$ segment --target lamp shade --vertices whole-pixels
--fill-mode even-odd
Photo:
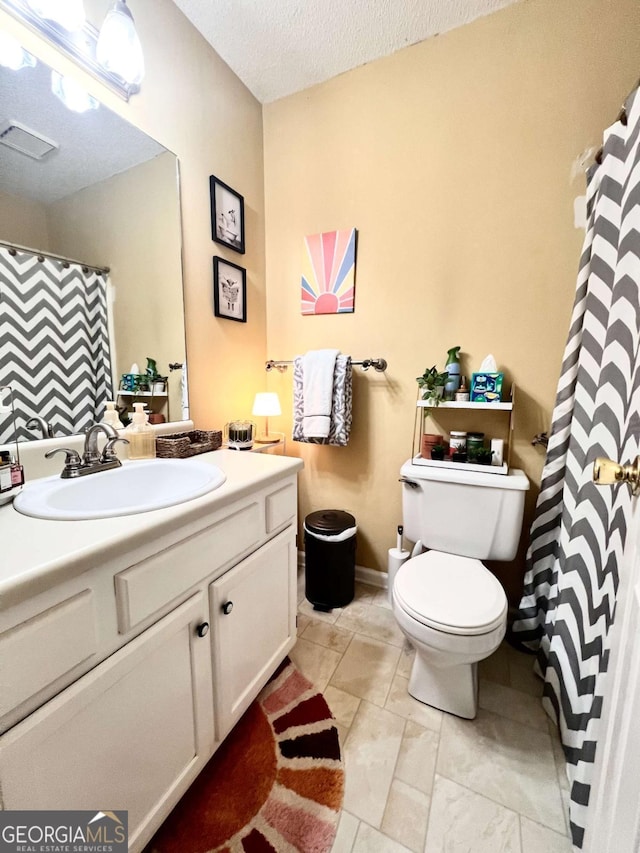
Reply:
[[[79,113],[83,113],[91,109],[99,109],[99,102],[93,97],[79,84],[73,78],[65,77],[52,69],[51,78],[51,90],[65,105],[69,110]]]
[[[116,75],[131,85],[138,86],[144,77],[144,59],[140,42],[135,27],[133,17],[124,0],[116,0],[108,11],[101,28],[96,47],[96,56],[99,63],[108,71]]]
[[[26,67],[33,67],[37,64],[34,57],[22,48],[21,44],[15,39],[7,33],[0,32],[0,65],[4,66],[12,70],[19,70]]]
[[[281,407],[277,393],[269,392],[262,392],[256,394],[252,411],[252,415],[263,416],[277,416],[281,414]]]

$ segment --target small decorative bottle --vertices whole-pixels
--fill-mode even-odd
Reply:
[[[134,403],[134,411],[131,425],[125,430],[125,436],[129,442],[128,452],[129,458],[133,460],[152,459],[156,457],[155,436],[155,432],[152,426],[149,425],[147,416],[144,411],[144,403]]]
[[[24,477],[24,469],[22,465],[15,457],[11,457],[11,477],[12,487],[22,486],[25,482]]]
[[[112,426],[117,429],[121,429],[122,425],[117,410],[116,410],[114,401],[107,401],[105,404],[105,410],[102,421],[104,423]]]
[[[470,398],[469,388],[466,383],[466,377],[462,375],[459,389],[455,392],[455,402],[468,402]]]

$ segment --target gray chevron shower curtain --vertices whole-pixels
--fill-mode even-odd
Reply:
[[[26,424],[32,416],[39,416],[54,426],[57,435],[67,435],[80,432],[93,422],[102,419],[105,401],[113,397],[107,311],[107,276],[77,263],[65,262],[28,251],[15,250],[0,246],[0,385],[12,386],[16,413],[16,431],[18,440],[40,437],[40,433],[27,429]],[[11,414],[0,412],[0,445],[13,440],[14,430]]]
[[[570,820],[573,844],[579,849],[582,844],[604,693],[603,684],[609,656],[609,631],[615,616],[619,566],[631,510],[631,498],[627,486],[599,488],[592,483],[593,462],[598,455],[625,462],[639,454],[640,414],[631,408],[631,399],[640,381],[638,350],[640,335],[640,99],[636,90],[628,99],[621,119],[605,133],[601,162],[590,170],[587,193],[588,222],[567,346],[563,360],[544,471],[531,536],[524,592],[513,636],[537,652],[537,666],[545,681],[543,702],[548,713],[557,720],[567,762],[570,785]]]

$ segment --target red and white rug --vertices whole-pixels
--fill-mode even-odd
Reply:
[[[145,853],[304,853],[327,853],[333,844],[343,798],[344,774],[337,731],[334,720],[324,698],[287,658],[218,750],[146,848]]]

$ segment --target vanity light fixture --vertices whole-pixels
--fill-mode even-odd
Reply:
[[[140,42],[135,27],[133,17],[124,0],[116,0],[108,11],[100,30],[96,47],[96,57],[99,64],[109,72],[119,77],[133,87],[139,87],[145,72],[144,59]]]
[[[84,25],[86,20],[83,0],[27,0],[29,6],[40,18],[52,21],[59,25],[69,32],[74,32],[80,30]]]
[[[262,392],[256,394],[252,411],[252,415],[265,416],[265,433],[255,438],[256,443],[276,443],[281,440],[279,436],[269,434],[269,427],[268,420],[269,416],[277,416],[281,414],[281,407],[277,393],[269,392]]]
[[[115,3],[107,14],[103,28],[107,45],[114,42],[109,34],[115,10],[117,17],[127,19],[129,28],[129,43],[134,43],[133,51],[122,46],[114,48],[116,55],[115,61],[111,61],[108,51],[103,47],[102,60],[97,57],[97,45],[100,33],[96,27],[84,17],[84,0],[0,0],[0,8],[43,37],[126,101],[140,89],[139,82],[145,73],[142,53],[129,10],[123,0]],[[19,59],[11,58],[13,64],[22,62],[21,54]],[[5,62],[4,49],[0,49],[0,55]],[[13,48],[10,56],[16,57]]]
[[[6,32],[0,32],[0,64],[12,70],[16,71],[26,67],[35,67],[36,63],[36,59],[22,47],[18,41]]]
[[[51,75],[51,90],[62,102],[69,110],[78,113],[83,113],[89,110],[99,108],[99,102],[93,97],[79,84],[73,79],[62,75],[53,69]]]

